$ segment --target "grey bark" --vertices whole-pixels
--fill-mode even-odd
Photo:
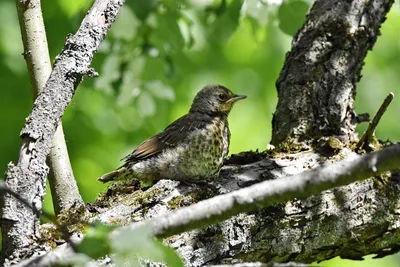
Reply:
[[[370,1],[356,0],[349,1],[333,0],[331,1],[316,1],[309,13],[306,22],[293,39],[291,51],[287,56],[282,70],[276,84],[279,98],[276,111],[273,120],[273,130],[271,143],[276,146],[282,146],[282,144],[296,144],[300,147],[306,148],[316,143],[319,137],[328,136],[335,136],[344,143],[355,140],[353,119],[354,115],[353,104],[356,92],[356,84],[360,78],[360,74],[367,51],[371,49],[380,33],[379,28],[394,1],[390,0],[374,0]]]
[[[51,150],[48,159],[48,163],[50,170],[48,177],[54,209],[56,215],[62,214],[69,215],[76,213],[81,214],[84,212],[84,203],[79,191],[72,169],[64,136],[62,124],[61,121],[54,134]]]
[[[34,99],[41,93],[51,72],[50,56],[48,51],[47,40],[43,20],[40,1],[38,0],[25,1],[17,0],[16,2],[24,48],[24,54],[30,76]],[[48,177],[53,199],[54,211],[58,214],[73,210],[84,210],[84,204],[79,192],[71,167],[66,144],[63,132],[61,121],[54,134],[51,151],[48,157],[48,164],[50,168]]]
[[[272,205],[291,200],[295,198],[303,198],[319,193],[324,190],[343,185],[370,177],[379,175],[385,171],[389,171],[400,168],[400,145],[396,145],[373,153],[362,156],[353,156],[346,160],[317,169],[301,173],[297,175],[257,183],[242,189],[229,189],[230,193],[226,193],[221,195],[178,210],[167,215],[145,222],[152,225],[153,234],[158,237],[167,237],[220,222],[240,213],[247,212],[253,212]],[[239,168],[231,168],[229,177],[235,181],[241,181],[237,178],[241,177],[247,180],[259,181],[263,178],[254,174],[255,166],[248,172],[239,171],[240,176],[235,175]],[[226,187],[224,191],[229,190]]]
[[[254,200],[253,204],[258,205],[258,211],[242,213],[218,224],[168,237],[165,241],[179,252],[187,266],[203,266],[209,264],[216,264],[240,262],[285,262],[290,261],[306,263],[325,260],[338,256],[351,259],[360,259],[365,255],[377,253],[382,256],[397,252],[400,241],[400,218],[398,197],[400,190],[398,173],[389,173],[345,186],[340,186],[308,198],[303,198],[285,202],[289,197],[302,196],[317,192],[318,187],[305,177],[315,175],[317,171],[303,172],[325,163],[319,154],[307,152],[267,159],[248,164],[224,167],[218,180],[214,186],[189,187],[185,185],[176,186],[175,182],[161,181],[143,194],[136,192],[125,194],[118,194],[118,187],[111,187],[107,199],[101,199],[91,208],[99,214],[93,218],[106,223],[115,222],[126,224],[153,217],[153,231],[163,236],[187,230],[181,227],[179,231],[169,232],[164,227],[180,221],[187,222],[188,218],[204,215],[213,217],[217,208],[228,202],[240,207]],[[323,179],[325,185],[332,187],[337,184],[332,180],[323,178],[339,175],[344,183],[353,181],[359,175],[366,177],[372,174],[375,160],[368,160],[364,157],[359,158],[352,152],[337,157],[348,157],[347,163],[324,167],[318,179]],[[201,199],[205,199],[218,194],[215,199],[206,200],[184,209],[178,210],[168,215],[171,209],[188,205]],[[271,198],[271,202],[261,202],[258,198],[260,192],[265,195],[275,191],[275,198]],[[236,197],[233,201],[232,196],[247,190],[250,196]],[[248,187],[248,185],[265,179],[278,179],[272,181],[268,181]],[[261,209],[262,205],[275,203],[279,201],[283,201],[272,207]],[[355,170],[360,163],[364,170],[356,174]],[[399,166],[399,161],[393,158],[393,167]],[[289,193],[283,189],[297,188]],[[212,213],[200,211],[201,206]],[[227,215],[222,210],[218,216]],[[205,226],[200,221],[196,227]],[[233,192],[226,195],[220,195],[228,192]],[[251,187],[256,188],[249,193]],[[375,158],[372,154],[367,156]]]
[[[84,19],[76,34],[68,37],[61,53],[56,59],[53,70],[42,92],[37,98],[31,113],[27,119],[24,127],[21,132],[22,144],[17,166],[10,162],[6,175],[6,184],[9,188],[34,205],[40,211],[45,191],[45,178],[48,172],[45,160],[51,149],[52,139],[66,107],[71,100],[77,86],[81,81],[83,75],[90,75],[94,73],[89,67],[91,61],[100,43],[109,29],[124,1],[120,0],[97,0]],[[29,254],[39,235],[38,228],[39,221],[37,215],[9,195],[2,198],[1,217],[2,241],[2,250],[0,262],[4,264],[11,264],[13,259]]]
[[[399,177],[397,173],[385,173],[384,175],[332,189],[302,200],[297,199],[249,213],[242,213],[218,224],[168,237],[165,242],[178,250],[188,266],[202,266],[210,264],[231,264],[237,262],[285,262],[289,261],[310,262],[328,259],[337,256],[354,259],[373,253],[382,256],[398,251],[400,242]],[[335,136],[347,145],[347,141],[355,139],[352,121],[353,111],[352,98],[355,92],[354,84],[358,79],[364,57],[375,42],[379,27],[393,1],[337,1],[317,1],[310,12],[305,25],[295,38],[292,51],[289,55],[277,84],[279,97],[278,107],[274,117],[273,144],[280,146],[285,143],[293,143],[305,148],[317,141],[320,136]],[[218,180],[212,185],[181,185],[177,182],[162,180],[146,191],[134,191],[116,182],[95,203],[88,206],[89,211],[93,213],[93,218],[103,222],[123,225],[165,214],[172,209],[190,205],[201,200],[228,193],[264,180],[294,175],[319,166],[327,161],[355,157],[347,148],[339,150],[335,147],[337,155],[328,159],[312,151],[294,154],[279,154],[266,160],[264,155],[258,155],[256,160],[244,158],[244,163],[224,167]],[[300,181],[286,179],[286,185]],[[285,201],[287,198],[279,198],[274,201]],[[238,199],[240,205],[246,199]],[[280,184],[273,180],[272,185]],[[370,172],[362,174],[369,176]]]
[[[331,158],[328,162],[318,154],[310,152],[292,154],[290,158],[284,155],[268,159],[263,159],[250,163],[228,165],[224,167],[219,178],[214,184],[191,186],[168,180],[162,180],[145,192],[129,190],[122,184],[113,184],[105,194],[89,207],[93,215],[92,220],[110,224],[128,225],[134,229],[142,223],[152,223],[154,235],[168,237],[163,240],[178,251],[187,266],[201,266],[247,262],[295,262],[310,263],[338,256],[351,259],[362,259],[362,256],[375,253],[382,256],[397,252],[400,239],[400,205],[398,201],[400,175],[397,173],[377,175],[382,171],[399,167],[400,145],[396,145],[375,153],[359,156],[347,149],[343,150],[336,158]],[[19,266],[31,266],[32,262],[42,263],[70,257],[72,252],[69,246],[64,246],[56,251],[35,260],[25,262]],[[284,202],[297,196],[303,197],[329,187],[333,188],[311,197]],[[345,186],[333,187],[367,177],[375,174],[376,178],[372,178]],[[348,158],[343,161],[325,165],[342,157]],[[321,169],[307,171],[322,165]],[[261,208],[279,202],[274,206]],[[217,221],[214,225],[203,227]],[[222,222],[228,216],[232,218]],[[261,200],[261,195],[268,197]],[[40,264],[35,266],[48,266]]]

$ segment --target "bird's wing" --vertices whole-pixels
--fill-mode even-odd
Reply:
[[[208,116],[203,116],[199,115],[195,116],[190,113],[180,118],[168,126],[165,130],[154,136],[148,139],[141,144],[130,154],[124,158],[125,162],[131,161],[135,161],[145,159],[153,156],[157,154],[166,148],[172,148],[178,145],[182,141],[193,131],[197,129],[202,128],[206,126],[208,122],[211,122],[212,118]]]

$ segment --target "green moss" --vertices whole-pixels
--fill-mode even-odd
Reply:
[[[142,192],[141,190],[143,187],[142,183],[138,180],[133,179],[131,180],[122,180],[116,181],[110,185],[107,189],[99,194],[94,204],[101,207],[109,207],[113,205],[117,202],[121,202],[121,200],[128,198],[132,198],[132,193]]]
[[[276,158],[280,156],[280,154],[276,149],[275,147],[271,149],[269,149],[265,151],[267,159],[268,158]]]
[[[112,225],[124,225],[124,221],[119,218],[115,217],[111,217],[110,219],[109,217],[108,223]]]
[[[391,172],[387,171],[382,173],[381,174],[374,177],[375,179],[375,186],[382,188],[386,186],[390,181],[391,177]]]
[[[328,139],[327,143],[331,149],[336,150],[341,150],[343,147],[343,145],[341,141],[335,137],[334,136],[330,136]]]
[[[376,135],[371,136],[368,141],[369,145],[369,147],[373,150],[371,151],[376,151],[381,149],[382,147],[381,143],[378,140],[375,136]]]
[[[299,143],[297,139],[290,137],[288,137],[285,141],[280,144],[275,148],[276,152],[294,153],[302,150],[305,148],[303,144]]]
[[[185,196],[183,195],[176,196],[171,199],[168,203],[168,206],[172,209],[180,208],[181,207],[188,206],[194,203],[196,203],[205,199],[208,199],[213,197],[219,194],[218,190],[214,187],[205,185],[205,186],[200,189],[202,190],[195,190]]]
[[[144,182],[137,180],[123,180],[115,182],[107,188],[104,192],[100,193],[94,204],[101,207],[109,207],[117,205],[121,203],[128,205],[141,205],[149,203],[153,201],[154,197],[164,192],[164,189],[155,189],[149,188],[150,184],[146,182]]]
[[[334,136],[326,136],[319,138],[316,143],[315,150],[322,155],[327,157],[331,157],[341,152],[344,147],[344,145],[339,139]]]
[[[129,199],[129,204],[136,205],[144,205],[148,204],[152,202],[155,196],[159,195],[165,192],[165,189],[158,188],[156,189],[150,189],[146,191],[142,191],[140,190],[141,193],[140,194],[139,192],[137,197],[130,200]]]
[[[219,194],[218,190],[214,187],[205,187],[207,188],[202,188],[202,190],[196,190],[190,193],[189,195],[193,201],[193,203],[196,203],[202,200],[206,199],[211,198]]]
[[[38,241],[39,244],[41,244],[49,246],[52,248],[56,248],[57,246],[56,240],[57,241],[63,240],[63,234],[57,229],[55,225],[46,224],[46,225],[41,226],[40,231],[40,237]]]
[[[175,209],[183,206],[187,206],[186,205],[182,205],[185,198],[183,195],[179,195],[181,196],[177,196],[173,197],[169,202],[168,200],[168,205],[171,209]]]
[[[62,225],[70,225],[75,224],[79,222],[85,222],[87,221],[86,210],[84,205],[76,207],[75,206],[65,211],[57,216],[57,221]]]

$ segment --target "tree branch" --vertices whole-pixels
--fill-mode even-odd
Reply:
[[[335,187],[347,184],[381,174],[382,172],[394,170],[400,168],[400,145],[394,145],[380,151],[330,164],[324,167],[299,174],[279,179],[262,182],[236,191],[205,200],[187,207],[179,209],[167,215],[155,218],[150,221],[145,221],[142,223],[151,223],[154,235],[158,237],[167,237],[184,232],[221,222],[233,216],[245,212],[252,212],[272,205],[291,200],[295,198],[305,198]]]
[[[27,119],[24,127],[21,132],[22,142],[19,159],[17,166],[10,162],[6,175],[6,184],[9,188],[34,205],[40,211],[45,191],[45,178],[48,172],[45,160],[51,149],[52,139],[64,111],[71,100],[77,86],[81,81],[83,75],[93,73],[89,65],[98,47],[114,20],[124,0],[97,0],[84,19],[76,34],[68,37],[61,53],[56,59],[53,70],[41,94],[37,97],[32,111]],[[9,259],[28,252],[38,235],[38,217],[29,209],[7,194],[2,202],[2,218],[1,222],[2,236],[2,246],[1,263],[10,264]]]
[[[373,143],[372,142],[372,138],[374,134],[376,128],[381,118],[390,104],[394,98],[394,94],[391,92],[385,99],[378,111],[371,122],[369,124],[367,129],[362,136],[358,142],[356,146],[356,149],[367,148],[369,144]]]
[[[45,84],[51,72],[50,56],[48,51],[47,40],[43,20],[40,0],[23,1],[17,0],[17,8],[24,48],[24,57],[26,61],[31,82],[34,98],[35,99],[45,86]],[[84,204],[79,192],[71,167],[66,144],[61,121],[54,134],[52,147],[48,159],[50,170],[48,177],[52,194],[54,209],[57,214],[73,210],[80,210],[82,212],[84,208]]]
[[[122,224],[144,218],[155,217],[148,222],[152,224],[154,234],[161,237],[171,236],[164,240],[179,252],[189,266],[228,263],[233,260],[237,261],[284,262],[291,261],[307,263],[329,259],[338,256],[345,258],[361,260],[362,256],[374,253],[388,255],[397,251],[400,240],[400,223],[398,195],[400,189],[398,174],[385,173],[378,179],[371,179],[332,189],[303,200],[284,201],[298,197],[302,198],[326,189],[374,176],[386,170],[399,168],[400,145],[396,145],[371,154],[360,156],[350,153],[347,160],[293,176],[286,175],[316,166],[321,159],[315,153],[301,153],[294,155],[289,159],[285,156],[232,168],[226,167],[216,182],[218,189],[196,188],[192,189],[182,186],[170,189],[171,185],[162,180],[150,190],[138,196],[136,192],[129,195],[112,194],[108,199],[110,206],[99,210],[100,214],[94,218],[103,222],[118,222]],[[287,177],[261,183],[204,201],[166,214],[167,209],[187,205],[201,197],[208,198],[213,190],[216,195],[228,191],[236,186],[245,186],[254,181],[288,176]],[[198,230],[187,230],[203,227],[234,215],[237,215],[219,224]],[[122,199],[118,205],[114,200],[118,198]],[[98,204],[101,208],[104,203],[101,199]],[[274,207],[260,208],[277,203]],[[139,203],[126,206],[126,202]],[[140,224],[132,224],[133,229]],[[158,217],[160,213],[166,213]]]
[[[337,256],[360,259],[363,255],[385,252],[395,249],[400,237],[400,216],[395,212],[399,208],[397,198],[400,189],[395,175],[380,186],[372,178],[362,182],[352,183],[392,169],[399,169],[400,145],[395,145],[361,157],[353,153],[348,154],[348,159],[305,172],[301,171],[312,166],[304,163],[318,165],[318,157],[313,153],[294,155],[289,161],[285,157],[259,161],[241,166],[225,166],[215,185],[190,186],[174,181],[162,180],[145,192],[136,191],[123,194],[113,185],[105,198],[89,206],[95,214],[92,221],[126,224],[135,220],[129,227],[136,229],[143,224],[151,224],[155,236],[166,237],[165,241],[179,252],[189,266],[227,263],[231,260],[241,260],[249,262],[282,262],[291,261],[307,263],[328,259]],[[69,256],[71,252],[67,245],[57,251],[58,260]],[[171,212],[166,211],[182,206],[186,206],[200,198],[208,198],[211,194],[217,196]],[[262,182],[237,190],[241,186],[247,186],[247,183],[267,179],[276,179]],[[35,261],[47,262],[53,258],[51,254]],[[304,200],[295,200],[283,203],[296,197],[305,198],[313,194],[317,195]],[[302,172],[295,175],[287,175],[294,172]],[[29,261],[20,266],[29,266]],[[349,186],[336,187],[351,183]],[[118,228],[112,235],[118,234]],[[155,217],[149,220],[143,220],[150,217]],[[335,187],[333,190],[323,191]]]
[[[356,0],[347,1],[337,0],[330,1],[316,1],[309,12],[306,22],[293,39],[291,51],[286,58],[284,66],[276,84],[279,98],[276,111],[273,120],[273,130],[271,143],[275,146],[281,146],[285,144],[298,144],[297,149],[307,147],[322,136],[335,136],[344,143],[355,140],[353,119],[354,115],[353,105],[356,89],[356,83],[360,78],[360,74],[367,51],[371,49],[380,33],[379,28],[394,1],[390,0],[374,0],[370,1]]]
[[[72,169],[64,136],[62,124],[61,121],[54,134],[51,150],[48,156],[48,163],[50,170],[48,177],[53,202],[54,210],[57,215],[61,214],[72,215],[79,217],[84,213],[84,203],[79,191]]]

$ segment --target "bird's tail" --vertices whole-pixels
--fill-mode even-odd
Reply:
[[[111,181],[115,180],[120,173],[121,173],[122,169],[119,169],[115,170],[111,172],[105,174],[98,178],[98,181],[105,183]]]

